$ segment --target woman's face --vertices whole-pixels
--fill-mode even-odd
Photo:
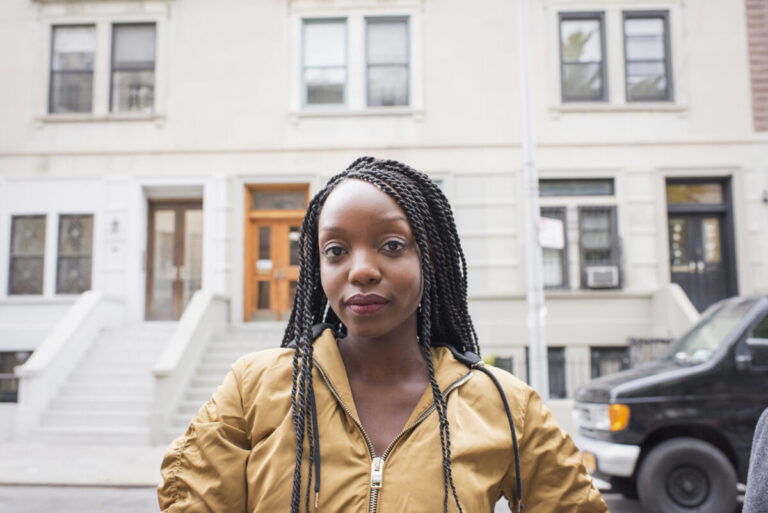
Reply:
[[[413,321],[422,294],[422,279],[418,247],[405,214],[392,198],[373,185],[360,180],[350,179],[338,185],[328,197],[322,209],[318,223],[318,238],[320,257],[321,283],[331,307],[347,328],[349,335],[365,337],[379,337],[397,329],[408,321]]]

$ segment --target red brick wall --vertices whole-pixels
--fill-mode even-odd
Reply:
[[[753,120],[755,131],[768,131],[768,0],[745,0],[746,5],[747,25],[752,91]]]

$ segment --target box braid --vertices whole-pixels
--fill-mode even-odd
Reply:
[[[447,344],[460,352],[471,351],[479,355],[478,339],[467,307],[467,265],[460,243],[452,211],[444,194],[427,175],[394,160],[381,160],[370,157],[361,157],[354,161],[345,171],[334,176],[311,200],[302,224],[298,246],[300,268],[294,302],[282,343],[283,347],[295,344],[291,391],[291,413],[295,429],[297,449],[290,513],[300,513],[302,469],[305,436],[309,450],[309,467],[304,507],[308,513],[313,465],[319,466],[319,444],[314,406],[312,328],[316,323],[323,322],[336,326],[339,333],[344,329],[337,315],[329,306],[320,281],[320,266],[318,240],[318,222],[321,209],[330,193],[344,180],[357,179],[370,183],[389,195],[405,213],[410,223],[420,254],[423,289],[421,304],[417,311],[418,338],[422,354],[427,364],[429,380],[439,421],[444,489],[443,511],[448,512],[449,491],[459,511],[463,513],[452,476],[450,432],[447,416],[447,404],[437,383],[430,347]],[[315,479],[315,506],[319,498],[319,467]]]

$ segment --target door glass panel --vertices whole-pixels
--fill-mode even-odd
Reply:
[[[184,239],[184,258],[181,275],[183,282],[183,305],[187,304],[191,298],[192,294],[201,288],[202,264],[202,241],[203,219],[202,210],[184,210],[184,217],[185,228]]]
[[[724,202],[722,184],[713,183],[707,184],[668,184],[666,188],[668,204],[720,204]]]
[[[687,239],[686,220],[681,218],[669,218],[670,249],[671,264],[673,267],[672,272],[681,272],[688,271]],[[686,266],[683,269],[674,268],[677,266]]]
[[[289,265],[294,266],[299,266],[299,261],[298,246],[300,234],[300,228],[297,226],[291,226],[289,233],[289,245],[290,243],[289,252]]]
[[[704,262],[709,263],[719,263],[721,259],[720,232],[720,224],[718,218],[706,218],[702,220],[702,242],[703,246]]]
[[[153,216],[154,231],[152,235],[153,251],[151,256],[152,268],[152,279],[151,284],[152,290],[150,319],[163,320],[170,320],[175,319],[173,299],[174,282],[176,278],[176,268],[174,260],[176,220],[175,211],[171,210],[155,210]]]
[[[304,210],[307,206],[307,196],[306,191],[302,190],[292,191],[262,191],[258,190],[253,192],[252,199],[252,209],[257,210]]]
[[[257,304],[257,309],[261,310],[270,309],[270,281],[258,281]]]
[[[10,254],[10,272],[8,294],[42,294],[43,288],[45,241],[45,232],[46,220],[45,216],[12,216],[12,230]]]
[[[260,274],[266,274],[270,272],[272,268],[271,245],[271,227],[267,226],[261,226],[258,230],[258,255],[256,265],[256,271]]]

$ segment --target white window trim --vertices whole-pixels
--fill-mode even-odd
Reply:
[[[164,121],[167,102],[167,71],[166,60],[168,49],[166,42],[167,21],[170,7],[166,4],[154,4],[139,11],[139,7],[128,3],[137,10],[132,14],[123,3],[117,2],[107,4],[91,3],[84,4],[78,15],[69,15],[63,7],[57,4],[41,5],[39,18],[42,22],[39,35],[40,47],[38,62],[38,74],[36,97],[40,99],[38,103],[36,121],[41,124],[68,122],[97,122],[152,121],[160,123]],[[155,87],[154,109],[152,113],[111,112],[109,103],[110,95],[112,55],[112,25],[125,23],[154,23],[156,28]],[[53,27],[65,25],[95,25],[96,45],[94,56],[92,113],[49,113],[50,75]]]
[[[587,3],[575,3],[569,0],[545,0],[544,13],[547,23],[545,48],[549,59],[548,74],[545,81],[550,87],[548,94],[550,115],[555,119],[570,113],[614,113],[655,112],[681,116],[688,115],[688,81],[689,67],[685,68],[684,24],[681,0],[668,0],[645,2],[625,1],[619,2],[594,0]],[[672,81],[674,89],[672,101],[648,102],[626,102],[624,35],[623,13],[627,11],[668,11],[668,23]],[[604,12],[605,47],[604,64],[607,68],[607,81],[608,97],[606,101],[583,102],[563,102],[561,91],[560,62],[560,14],[574,12]]]
[[[293,120],[305,117],[365,116],[421,115],[423,109],[423,90],[421,34],[421,12],[418,8],[320,10],[307,8],[294,10],[290,15],[292,31],[291,60],[293,64],[290,90],[291,94],[291,103],[290,108]],[[366,19],[375,17],[407,18],[409,38],[409,105],[390,107],[367,107],[366,45]],[[303,60],[303,20],[346,18],[347,51],[347,66],[345,100],[345,105],[304,105]]]

